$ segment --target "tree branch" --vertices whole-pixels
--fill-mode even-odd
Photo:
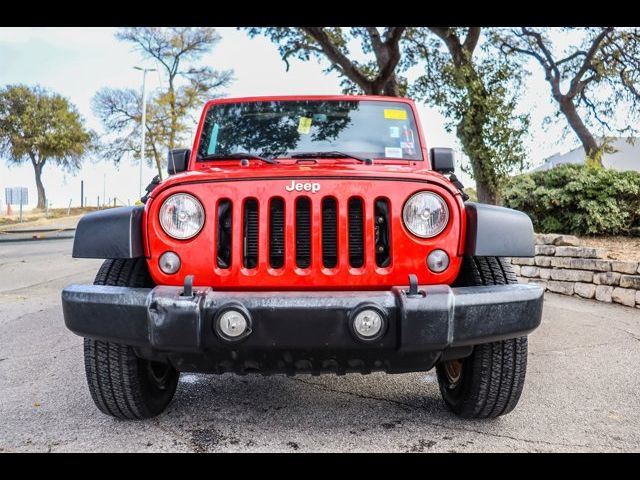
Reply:
[[[322,27],[300,27],[313,38],[318,43],[329,60],[338,66],[347,77],[357,84],[367,92],[370,90],[372,82],[358,69],[356,65],[347,58],[336,46],[331,40],[325,31]]]
[[[578,92],[579,84],[584,74],[592,67],[591,63],[601,44],[609,33],[614,30],[612,27],[606,27],[594,38],[588,51],[587,52],[580,68],[571,80],[569,90],[567,95],[571,97],[575,96]]]
[[[481,31],[481,27],[469,27],[469,30],[463,44],[463,48],[469,55],[473,53],[478,43],[480,36]]]

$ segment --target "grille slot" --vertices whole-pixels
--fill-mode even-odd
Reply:
[[[216,241],[217,265],[219,268],[228,269],[231,265],[232,226],[232,204],[230,200],[221,200],[218,205],[217,218],[217,237]]]
[[[348,225],[349,247],[349,262],[352,268],[361,268],[364,264],[364,229],[363,206],[362,198],[350,198],[348,205]]]
[[[337,201],[333,198],[325,198],[322,202],[322,253],[323,265],[327,268],[336,268],[338,259],[337,228]]]
[[[308,268],[311,263],[311,203],[309,199],[305,197],[299,197],[296,202],[296,263],[299,268]]]
[[[271,268],[282,268],[284,265],[285,251],[285,210],[284,201],[280,198],[274,198],[270,204],[269,227],[269,260]]]
[[[375,223],[374,230],[376,255],[375,253],[377,267],[386,267],[390,265],[391,261],[391,240],[389,206],[388,200],[379,198],[375,200],[374,217]]]
[[[258,252],[259,244],[258,231],[259,233],[258,203],[256,199],[250,198],[245,201],[244,208],[244,214],[243,218],[244,222],[243,229],[244,229],[243,242],[243,263],[245,268],[253,269],[257,267],[258,261]]]

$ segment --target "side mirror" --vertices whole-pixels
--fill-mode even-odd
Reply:
[[[433,170],[443,174],[448,173],[453,173],[455,169],[454,156],[453,149],[449,148],[431,148],[430,153],[431,166]]]
[[[175,149],[169,151],[168,156],[168,162],[167,169],[169,175],[173,175],[187,170],[190,157],[191,153],[191,149]]]

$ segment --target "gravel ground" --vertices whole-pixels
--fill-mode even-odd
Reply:
[[[617,260],[636,261],[640,261],[640,237],[608,236],[610,237],[579,237],[582,245],[590,247],[601,248],[607,249],[608,257]]]
[[[186,451],[190,452],[247,451],[387,451],[396,452],[640,451],[640,310],[547,293],[542,326],[530,336],[530,352],[526,386],[520,403],[513,413],[493,421],[463,421],[450,414],[441,403],[434,372],[397,375],[296,376],[215,376],[183,374],[174,400],[165,414],[149,421],[125,422],[106,417],[94,407],[85,383],[81,339],[65,329],[60,306],[60,291],[64,284],[90,282],[101,261],[70,259],[71,240],[53,240],[48,242],[0,243],[0,443],[0,451]]]

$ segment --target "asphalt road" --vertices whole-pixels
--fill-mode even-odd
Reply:
[[[148,421],[132,422],[118,421],[102,414],[94,407],[85,383],[81,339],[65,330],[60,307],[60,289],[68,283],[91,282],[100,261],[70,259],[71,239],[0,244],[0,452],[25,451],[357,451],[433,452],[438,451],[640,451],[640,310],[548,294],[545,301],[543,325],[531,335],[529,365],[524,393],[515,411],[499,420],[465,422],[448,413],[441,403],[434,372],[398,375],[296,376],[215,376],[183,374],[175,398],[164,415]]]

